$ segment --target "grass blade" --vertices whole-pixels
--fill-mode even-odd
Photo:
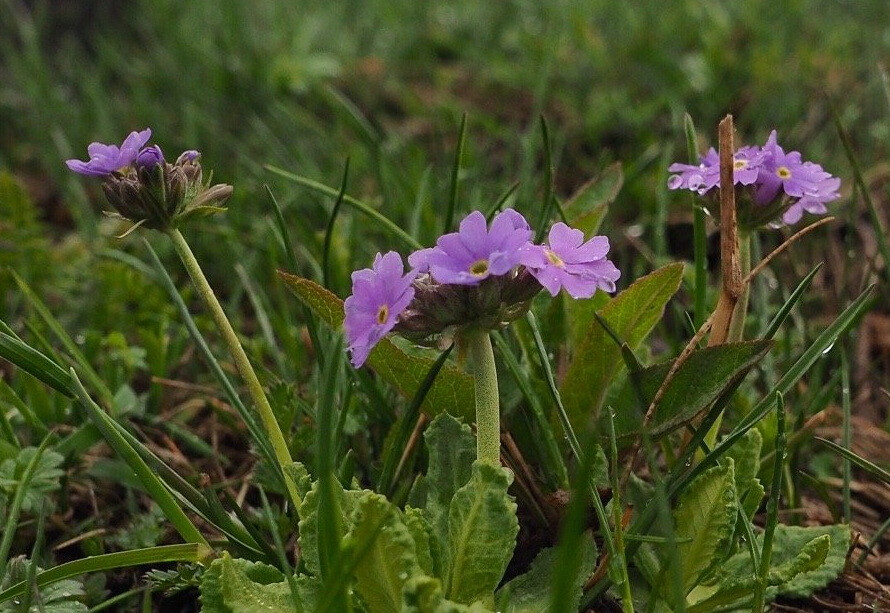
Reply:
[[[246,425],[259,451],[267,460],[270,466],[277,466],[273,450],[264,432],[258,422],[253,412],[248,410],[200,332],[180,294],[157,254],[153,249],[148,241],[144,241],[159,279],[176,306],[191,337],[205,358],[208,365],[225,392],[228,399]]]
[[[457,203],[458,187],[460,179],[460,171],[464,152],[467,126],[467,114],[465,111],[462,116],[459,132],[459,136],[454,159],[450,181],[448,206],[444,225],[443,234],[451,232]]]
[[[426,395],[449,356],[454,348],[453,343],[441,353],[428,372],[404,413],[397,432],[392,440],[392,444],[386,452],[378,484],[378,490],[386,493],[390,498],[395,490],[396,472],[396,467],[400,457],[400,452],[406,448],[408,439],[411,434],[414,425],[420,413],[420,408]]]
[[[819,437],[814,437],[814,440],[830,449],[853,464],[866,471],[879,480],[890,485],[890,472],[882,468],[852,451],[832,441]]]
[[[16,337],[0,332],[0,356],[57,391],[70,398],[75,397],[75,392],[67,373],[56,363],[42,353],[31,347]]]
[[[0,541],[0,581],[4,578],[9,555],[24,500],[32,478],[39,464],[41,457],[52,439],[54,435],[46,435],[26,466],[19,480],[14,494],[7,510],[3,535]]]
[[[100,431],[105,439],[118,455],[133,471],[145,489],[185,541],[209,547],[207,541],[184,512],[165,485],[124,437],[119,433],[110,416],[103,412],[89,396],[72,369],[71,376],[76,388],[78,399],[91,420]]]
[[[350,158],[347,156],[344,168],[340,190],[329,217],[324,237],[322,259],[322,283],[326,288],[330,289],[329,263],[330,263],[330,252],[335,224],[338,214],[343,202],[346,192],[348,181],[350,165]]]
[[[72,338],[53,315],[48,308],[33,291],[24,280],[19,277],[15,272],[11,272],[18,286],[38,315],[61,343],[77,365],[78,369],[100,396],[103,404],[108,407],[112,406],[113,394],[86,358]]]
[[[101,572],[114,569],[169,562],[196,562],[205,558],[212,552],[208,548],[196,543],[168,545],[87,557],[57,566],[39,573],[35,577],[36,587],[43,587],[55,582],[92,572]],[[22,581],[0,592],[0,604],[24,594],[26,582]]]
[[[423,246],[394,222],[380,213],[376,209],[349,195],[344,195],[343,202],[369,217],[403,242],[412,249],[418,249]],[[265,165],[267,170],[299,185],[328,196],[336,198],[338,194],[336,190],[324,184],[271,165]]]
[[[693,213],[694,280],[694,305],[693,309],[695,329],[700,329],[708,315],[707,310],[707,249],[706,216],[704,210],[693,194],[689,195]],[[699,152],[696,137],[696,130],[691,116],[687,112],[684,116],[684,131],[686,140],[689,163],[696,165],[699,161]]]
[[[768,325],[764,338],[769,339],[773,338],[792,310],[804,293],[809,287],[818,271],[822,269],[823,263],[819,262],[801,281],[773,318]]]

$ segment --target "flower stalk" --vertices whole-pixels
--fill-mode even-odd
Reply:
[[[470,359],[474,381],[477,433],[477,460],[496,466],[500,466],[500,424],[498,383],[493,350],[490,335],[487,330],[472,328],[466,330],[460,338]]]
[[[286,441],[260,382],[233,328],[221,306],[185,238],[177,228],[171,228],[166,232],[171,239],[175,248],[202,300],[210,312],[234,360],[237,370],[246,384],[250,395],[255,405],[271,443],[277,461],[282,472],[284,481],[291,501],[296,507],[300,505],[300,498],[295,485],[287,470],[293,463]]]

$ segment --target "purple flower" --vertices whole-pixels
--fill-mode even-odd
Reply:
[[[756,204],[767,204],[771,202],[782,192],[787,195],[796,198],[802,198],[806,196],[813,196],[819,193],[819,186],[822,181],[832,178],[830,174],[824,171],[820,165],[810,162],[803,162],[800,153],[796,151],[786,153],[776,142],[776,131],[773,130],[762,150],[765,157],[758,176],[755,197]]]
[[[474,285],[491,276],[500,276],[508,273],[530,256],[530,252],[523,248],[528,245],[532,232],[523,216],[512,209],[507,209],[495,216],[488,230],[484,215],[478,211],[471,212],[460,224],[458,232],[443,235],[438,239],[435,247],[419,250],[409,256],[409,263],[418,273],[429,272],[436,282],[445,284]]]
[[[198,158],[201,154],[196,150],[186,150],[180,154],[176,161],[176,165],[181,165],[187,162],[191,162]]]
[[[530,247],[537,253],[537,261],[526,265],[528,270],[552,296],[556,296],[560,289],[564,289],[574,298],[590,298],[598,288],[608,292],[615,292],[615,282],[620,276],[620,272],[611,261],[606,258],[609,248],[608,238],[604,236],[596,236],[584,243],[583,231],[571,228],[562,222],[558,222],[551,229],[549,235],[549,245],[535,246]]]
[[[344,326],[352,363],[357,369],[365,362],[371,350],[396,324],[399,316],[410,305],[415,293],[412,283],[417,275],[416,271],[410,271],[405,275],[401,256],[393,250],[383,255],[377,254],[372,268],[359,270],[352,273],[352,295],[347,298],[344,304],[345,313]]]
[[[816,192],[807,195],[791,205],[782,217],[782,221],[787,225],[792,225],[798,222],[802,217],[804,212],[819,215],[827,213],[826,203],[834,200],[840,197],[838,190],[840,186],[840,178],[829,176],[818,181]]]
[[[135,159],[134,164],[138,167],[153,167],[164,163],[165,161],[162,151],[158,145],[151,145],[140,150]]]
[[[669,172],[676,173],[669,178],[668,185],[669,189],[687,189],[703,194],[718,186],[720,182],[719,155],[712,146],[705,155],[700,157],[700,165],[694,165],[675,163],[668,168]],[[734,184],[751,185],[757,180],[759,173],[759,168],[764,156],[757,147],[746,146],[739,149],[734,155]]]
[[[67,166],[73,171],[83,175],[100,177],[108,175],[132,164],[136,159],[139,152],[144,146],[151,136],[151,130],[147,128],[140,132],[131,132],[120,147],[96,142],[92,143],[88,146],[89,161],[86,162],[74,159],[66,161]]]

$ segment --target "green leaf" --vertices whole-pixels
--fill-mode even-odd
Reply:
[[[370,613],[386,613],[399,610],[402,600],[402,593],[406,580],[411,577],[422,574],[417,558],[414,540],[411,533],[401,519],[398,509],[382,495],[367,491],[357,503],[351,529],[346,536],[346,541],[355,553],[353,557],[355,588]]]
[[[452,551],[449,546],[449,517],[451,504],[457,491],[468,483],[472,474],[472,468],[476,453],[476,441],[469,427],[446,413],[436,417],[425,431],[424,435],[429,458],[427,475],[424,481],[427,492],[424,508],[431,527],[434,540],[434,560],[438,560],[438,569],[443,577],[446,569],[450,568],[450,556]]]
[[[433,575],[437,574],[437,567],[435,566],[432,554],[433,550],[432,540],[433,538],[432,527],[425,515],[423,510],[408,506],[404,510],[403,520],[413,539],[418,563],[423,572],[429,575]]]
[[[88,609],[82,601],[86,593],[81,580],[65,579],[39,587],[35,585],[29,586],[31,590],[30,597],[24,592],[20,598],[0,604],[0,613],[29,613],[33,612],[50,613],[85,613]],[[33,567],[33,562],[23,557],[19,557],[11,561],[4,578],[6,582],[17,583],[27,585],[42,569]]]
[[[778,524],[775,531],[772,550],[774,561],[781,559],[780,564],[772,566],[767,578],[769,587],[766,592],[766,601],[771,602],[778,594],[805,598],[838,576],[843,569],[849,544],[849,530],[843,526],[833,526],[802,528]],[[734,604],[739,608],[749,605],[757,580],[754,574],[749,553],[745,551],[733,555],[720,570],[720,582],[714,585],[697,587],[689,596],[687,613],[702,613],[712,611],[717,607]],[[763,535],[759,534],[755,542],[755,548],[762,548]],[[781,550],[779,558],[774,557]],[[780,549],[775,548],[781,543]]]
[[[407,354],[389,340],[384,337],[370,353],[367,363],[381,378],[395,387],[405,398],[412,399],[436,360]],[[469,417],[475,404],[472,377],[454,366],[445,364],[427,394],[421,407],[427,414],[435,415],[447,411],[460,411]],[[280,277],[299,299],[332,329],[339,330],[342,326],[344,315],[342,300],[325,288],[310,280],[279,271]]]
[[[494,590],[501,579],[513,552],[519,527],[516,512],[517,507],[508,494],[507,489],[512,481],[512,473],[505,469],[477,461],[473,465],[472,475],[469,482],[455,493],[449,512],[449,544],[448,549],[451,553],[451,563],[446,575],[446,597],[460,603],[471,604],[477,601],[491,602]]]
[[[297,600],[293,597],[290,587],[283,574],[274,567],[261,563],[232,558],[225,551],[221,558],[215,559],[202,577],[200,588],[203,613],[252,613],[259,611],[270,613],[300,613],[306,609],[296,606]]]
[[[694,351],[680,367],[668,385],[647,428],[649,436],[657,438],[686,423],[709,406],[728,389],[736,385],[766,354],[772,346],[772,341],[758,341],[725,344]],[[645,410],[659,389],[674,361],[670,361],[643,369],[629,375],[637,390]],[[619,437],[638,434],[642,427],[642,412],[618,411],[616,417],[616,430]]]
[[[734,488],[735,476],[732,461],[727,461],[725,465],[714,467],[704,473],[689,486],[680,498],[674,513],[677,558],[680,562],[684,593],[689,593],[721,560],[724,555],[729,552],[737,514],[737,499]]]
[[[162,546],[145,549],[111,553],[83,558],[39,572],[35,578],[35,584],[40,587],[91,572],[100,572],[118,568],[179,561],[197,561],[212,553],[209,549],[194,543]],[[0,592],[0,603],[21,596],[25,590],[25,582],[21,581]]]
[[[437,579],[427,576],[419,575],[407,580],[403,593],[401,613],[493,613],[479,601],[469,606],[456,603],[443,597],[441,582]]]
[[[53,450],[46,450],[41,453],[26,485],[26,489],[23,495],[21,509],[25,511],[32,512],[39,509],[45,496],[60,488],[60,479],[64,474],[60,467],[64,458]],[[14,493],[20,485],[27,467],[39,450],[33,446],[21,450],[15,458],[4,460],[0,465],[0,494],[4,494],[8,497]]]
[[[776,526],[772,548],[772,558],[775,570],[781,573],[782,568],[797,557],[804,553],[813,560],[818,560],[818,554],[825,545],[816,541],[827,536],[830,540],[830,545],[823,562],[811,569],[796,575],[789,581],[779,586],[779,594],[792,597],[807,598],[815,591],[824,587],[843,572],[851,537],[849,526],[843,525],[816,526],[806,527],[780,525]]]
[[[507,598],[507,606],[499,606],[498,610],[508,613],[548,613],[552,597],[553,575],[557,557],[557,548],[545,548],[537,555],[528,572],[511,580],[498,591],[498,601],[503,596]],[[582,560],[574,581],[575,595],[570,599],[574,610],[579,606],[583,585],[596,562],[596,548],[592,539],[588,537],[582,540]]]
[[[318,525],[319,487],[319,482],[316,482],[304,498],[298,511],[300,517],[299,526],[299,542],[302,562],[310,573],[317,576],[321,575],[321,567],[319,559]],[[347,530],[357,502],[362,492],[357,490],[343,490],[338,481],[334,480],[335,494],[338,498],[338,507],[342,516],[338,519],[338,525],[344,526]]]
[[[726,454],[726,458],[731,458],[734,463],[736,493],[740,499],[744,499],[747,493],[756,480],[760,465],[760,457],[762,449],[763,437],[758,429],[751,429],[731,446]]]
[[[581,329],[581,334],[571,339],[575,350],[560,391],[571,422],[577,431],[584,431],[587,421],[599,415],[609,385],[624,366],[620,348],[609,338],[600,323],[592,318]],[[683,270],[683,263],[676,263],[664,267],[636,281],[597,312],[625,342],[632,349],[638,346],[660,320],[666,304],[679,287]]]
[[[25,343],[22,340],[0,331],[0,356],[64,395],[72,398],[76,395],[68,373],[60,366],[50,358]]]

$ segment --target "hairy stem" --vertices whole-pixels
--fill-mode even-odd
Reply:
[[[488,331],[474,329],[464,333],[462,339],[470,358],[474,380],[477,433],[477,459],[496,466],[500,466],[500,425],[498,385],[493,349]]]
[[[256,407],[272,446],[291,500],[295,507],[299,505],[300,499],[295,485],[287,470],[293,463],[286,441],[259,380],[237,336],[195,257],[183,235],[176,228],[166,231],[206,307],[210,312],[231,354],[239,373],[247,386],[250,395]]]

